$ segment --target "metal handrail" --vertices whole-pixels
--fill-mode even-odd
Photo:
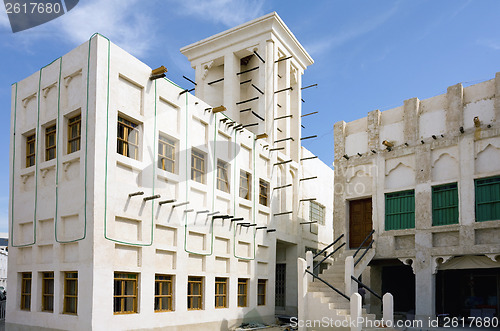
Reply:
[[[351,275],[351,279],[358,283],[363,288],[365,288],[371,293],[379,299],[382,300],[382,297],[371,289],[366,285],[364,284],[355,277]]]
[[[329,254],[325,257],[312,268],[315,269],[322,263],[327,259],[333,255],[340,249],[347,244],[345,243],[342,244],[342,245],[336,248],[333,252]]]
[[[350,301],[350,298],[346,295],[331,285],[327,282],[306,269],[305,272],[313,276],[313,278],[320,280],[322,282],[330,288],[346,299]]]
[[[313,259],[324,253],[325,251],[337,243],[344,235],[345,234],[341,234],[335,241],[327,246],[318,253],[315,255],[314,255]]]
[[[354,259],[362,247],[368,239],[375,231],[376,230],[372,230],[365,238],[358,248],[357,249],[353,256]]]
[[[357,265],[367,253],[368,251],[372,246],[374,242],[374,241],[373,239],[370,243],[365,249],[363,253],[354,264],[354,266],[358,266]]]

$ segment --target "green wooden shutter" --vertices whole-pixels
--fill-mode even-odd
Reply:
[[[432,187],[432,224],[435,226],[453,224],[458,224],[459,218],[458,192],[458,188],[457,183],[451,183]]]
[[[475,180],[476,220],[479,222],[493,220],[500,220],[500,175],[495,177],[483,178]]]
[[[415,228],[415,197],[414,190],[409,190],[400,192],[388,193],[386,194],[385,205],[385,229],[387,230],[404,229]]]

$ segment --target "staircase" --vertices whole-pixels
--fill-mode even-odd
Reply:
[[[330,310],[340,316],[350,317],[350,302],[345,298],[320,281],[316,280],[308,284],[308,292],[312,293],[312,297],[319,300],[323,304],[327,305]],[[330,267],[322,272],[319,277],[327,282],[342,292],[345,290],[345,261],[347,257],[353,255],[354,251],[348,251],[346,250],[336,259]],[[358,278],[374,256],[374,251],[372,248],[370,251],[354,269],[354,276]],[[376,316],[373,314],[367,314],[366,309],[362,309],[363,317],[374,320]],[[344,293],[349,296],[353,293]]]
[[[308,279],[304,279],[303,289],[305,305],[303,317],[308,320],[320,320],[325,317],[335,321],[339,321],[351,320],[351,301],[354,299],[347,299],[357,292],[357,283],[351,279],[351,275],[358,278],[371,261],[375,254],[375,250],[372,248],[373,240],[367,248],[355,251],[351,250],[346,250],[334,258],[334,262],[325,270],[313,281],[309,281],[313,276],[307,272],[312,272],[312,254],[308,253],[309,266],[305,274]],[[369,314],[364,307],[361,311],[361,315],[365,321],[374,321],[377,317],[373,314]],[[332,329],[327,327],[306,327],[301,330],[321,330]],[[341,235],[337,240],[322,251],[318,255],[330,247],[333,247],[342,237]],[[350,331],[351,327],[339,328]],[[332,256],[340,247],[327,256]],[[342,293],[339,295],[332,287]],[[372,235],[373,231],[365,240],[365,241]],[[346,259],[349,263],[346,269]],[[351,281],[346,284],[346,278]],[[346,272],[351,274],[346,276]]]

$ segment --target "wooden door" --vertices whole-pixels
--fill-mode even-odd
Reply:
[[[355,249],[359,247],[368,234],[372,231],[373,226],[372,221],[372,201],[371,197],[366,199],[354,200],[349,202],[349,246],[351,249]],[[365,247],[369,245],[371,238],[370,238],[362,245]]]

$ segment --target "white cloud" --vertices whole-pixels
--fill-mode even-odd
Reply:
[[[263,10],[264,0],[208,0],[204,1],[196,0],[171,0],[182,8],[177,12],[182,15],[194,16],[198,19],[209,21],[216,23],[221,23],[229,27],[232,27],[263,15]]]
[[[5,28],[9,28],[10,30],[10,24],[7,13],[3,10],[0,9],[0,27]]]
[[[488,39],[481,39],[477,41],[478,44],[492,49],[495,50],[500,50],[500,41],[496,40]]]
[[[334,36],[314,42],[306,46],[306,49],[313,55],[325,52],[332,48],[340,46],[348,42],[374,30],[389,20],[397,11],[398,7],[396,4],[388,11],[376,17],[358,24],[351,28],[346,28],[336,32]]]
[[[118,45],[128,52],[138,56],[142,56],[149,50],[152,45],[154,37],[153,20],[145,13],[145,9],[141,7],[141,1],[137,0],[96,0],[94,1],[80,1],[78,5],[65,15],[54,21],[60,29],[61,28],[70,41],[79,44],[87,40],[93,33],[98,32],[106,36],[114,43]]]

